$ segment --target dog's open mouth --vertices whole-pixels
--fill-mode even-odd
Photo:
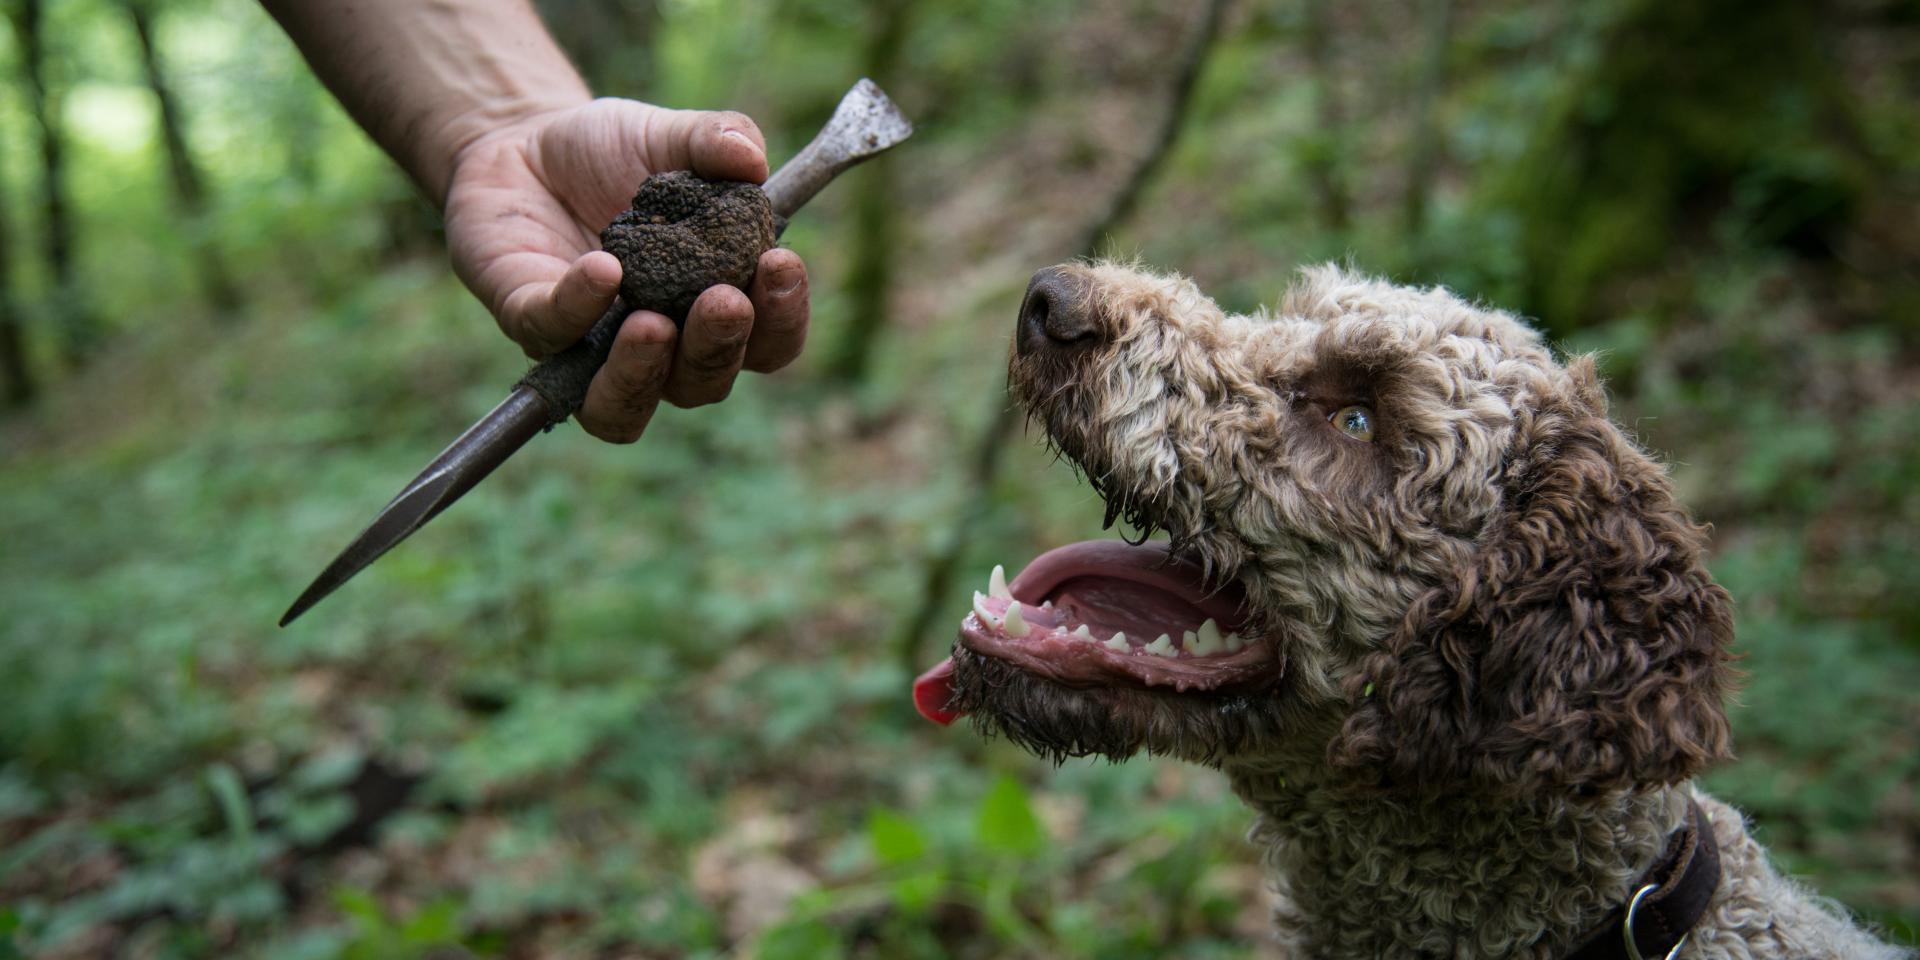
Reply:
[[[1169,556],[1165,543],[1136,545],[1103,539],[1059,547],[1035,559],[1010,584],[996,567],[984,593],[975,593],[972,609],[961,622],[959,644],[970,652],[1010,662],[1028,672],[1073,687],[1169,688],[1176,693],[1228,690],[1271,679],[1272,652],[1262,642],[1240,635],[1247,625],[1243,594],[1237,585],[1208,586],[1197,565]],[[945,725],[962,715],[950,708],[955,663],[949,659],[915,680],[915,705],[926,718]]]

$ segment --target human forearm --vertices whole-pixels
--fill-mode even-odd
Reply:
[[[590,99],[589,91],[526,0],[264,0],[263,4],[291,36],[316,73],[362,127],[407,171],[435,205],[444,205],[454,163],[461,150],[486,132],[535,114],[575,106]]]
[[[764,139],[751,120],[737,113],[668,109],[623,98],[593,100],[526,0],[262,0],[348,111],[444,211],[449,256],[457,274],[529,356],[547,356],[572,344],[615,303],[623,267],[598,246],[598,236],[650,174],[683,168],[708,179],[762,182],[768,175]],[[640,311],[625,317],[608,360],[594,377],[577,419],[594,436],[621,442],[638,438],[660,400],[691,407],[725,398],[741,369],[769,372],[791,361],[803,345],[808,323],[806,272],[798,257],[778,248],[763,254],[748,288],[710,287],[693,305],[682,332],[664,315]]]

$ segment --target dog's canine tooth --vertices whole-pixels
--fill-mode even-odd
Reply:
[[[988,595],[995,598],[1006,599],[1012,598],[1007,582],[1003,565],[996,564],[991,571],[989,578],[989,588]]]
[[[998,628],[1001,624],[1001,618],[997,617],[990,612],[985,605],[986,597],[976,591],[973,596],[973,610],[983,623],[991,627]]]
[[[1025,638],[1031,634],[1032,629],[1026,622],[1020,611],[1020,604],[1016,601],[1011,601],[1008,606],[1003,628],[1005,633],[1014,638]]]

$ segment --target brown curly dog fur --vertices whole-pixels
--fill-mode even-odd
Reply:
[[[1723,877],[1680,958],[1854,958],[1898,955],[1771,868],[1735,810],[1694,790],[1690,778],[1731,753],[1722,702],[1730,687],[1731,601],[1704,568],[1706,532],[1675,499],[1665,470],[1611,422],[1591,358],[1559,362],[1526,324],[1443,291],[1402,288],[1330,267],[1308,269],[1274,314],[1228,316],[1188,280],[1111,262],[1054,267],[1037,274],[1023,309],[1010,370],[1014,397],[1106,499],[1111,514],[1169,534],[1170,548],[1077,545],[1055,551],[976,599],[951,660],[925,677],[918,692],[930,716],[972,715],[978,725],[1050,757],[1163,753],[1219,767],[1259,817],[1252,834],[1272,874],[1279,936],[1292,957],[1556,957],[1628,897],[1697,798],[1722,849]]]

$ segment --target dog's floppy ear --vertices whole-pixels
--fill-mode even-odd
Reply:
[[[1356,707],[1331,747],[1333,762],[1397,788],[1428,789],[1476,785],[1500,790],[1587,789],[1683,780],[1731,752],[1721,700],[1729,683],[1730,599],[1701,566],[1706,532],[1674,501],[1665,471],[1631,444],[1606,418],[1604,398],[1586,362],[1573,367],[1579,392],[1522,417],[1506,475],[1505,504],[1471,563],[1415,602],[1398,630],[1349,682]]]

